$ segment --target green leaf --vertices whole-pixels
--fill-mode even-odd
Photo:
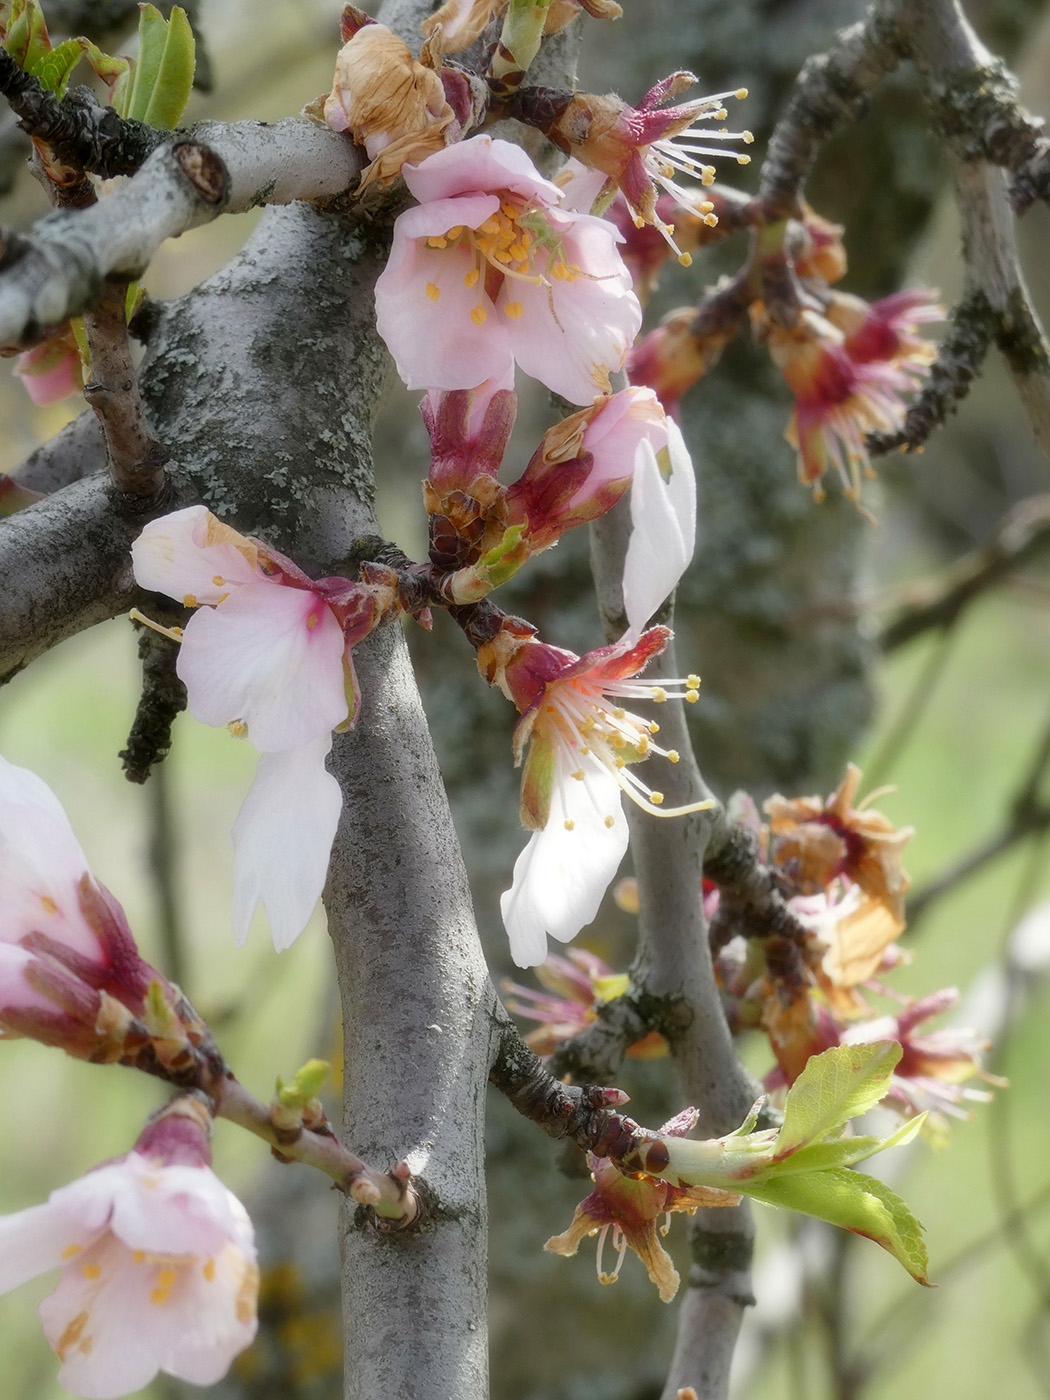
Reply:
[[[195,63],[195,45],[192,30],[184,10],[175,5],[167,22],[153,4],[143,4],[140,13],[139,34],[140,48],[124,115],[164,129],[174,128],[182,115],[191,90]]]
[[[905,1144],[918,1134],[927,1115],[924,1113],[901,1124],[894,1133],[884,1139],[871,1135],[857,1135],[808,1144],[784,1159],[774,1160],[769,1169],[769,1179],[799,1172],[815,1171],[848,1167],[888,1148]],[[763,1179],[760,1173],[758,1179]]]
[[[61,98],[64,94],[70,73],[83,56],[83,49],[77,39],[68,39],[49,51],[40,58],[32,70],[44,88]]]
[[[36,67],[51,48],[44,17],[37,0],[13,0],[7,17],[3,46],[11,55],[22,69],[28,72],[35,72]]]
[[[892,1073],[902,1054],[901,1045],[893,1040],[867,1044],[835,1047],[811,1058],[787,1094],[783,1125],[776,1144],[775,1157],[779,1160],[809,1143],[819,1141],[880,1101],[888,1090]]]
[[[120,116],[126,116],[125,101],[132,65],[130,59],[108,55],[89,39],[80,36],[76,41],[82,49],[92,68],[109,89],[109,102]]]
[[[760,1183],[740,1182],[736,1189],[753,1198],[826,1221],[871,1239],[894,1256],[919,1283],[928,1285],[928,1258],[920,1223],[901,1199],[880,1181],[853,1170],[827,1170],[804,1174],[780,1175]]]

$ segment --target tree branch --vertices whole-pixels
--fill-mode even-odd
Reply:
[[[348,191],[363,167],[363,153],[344,137],[303,120],[288,119],[272,125],[253,121],[234,124],[205,123],[193,129],[185,139],[159,147],[125,186],[86,210],[54,212],[38,223],[30,236],[9,238],[6,256],[0,251],[0,346],[33,344],[45,330],[97,303],[106,279],[136,279],[144,271],[162,242],[227,212],[240,212],[265,204],[286,204],[295,200],[328,201]]]

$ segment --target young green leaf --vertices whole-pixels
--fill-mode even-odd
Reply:
[[[68,39],[41,56],[31,71],[44,88],[54,93],[60,100],[64,94],[69,77],[73,69],[83,56],[83,50],[77,39]]]
[[[928,1258],[920,1223],[901,1199],[880,1181],[856,1171],[834,1169],[810,1173],[779,1175],[759,1183],[743,1182],[738,1188],[750,1197],[823,1220],[869,1238],[893,1255],[919,1283],[929,1286],[927,1274]]]
[[[776,1159],[783,1158],[808,1143],[819,1141],[843,1126],[848,1120],[863,1113],[880,1101],[888,1090],[893,1070],[903,1053],[900,1044],[892,1040],[852,1046],[838,1046],[810,1058],[805,1068],[788,1092],[783,1123],[776,1147]]]
[[[164,129],[174,128],[181,117],[191,90],[195,63],[195,45],[192,30],[184,10],[175,5],[167,22],[152,3],[141,6],[139,30],[139,56],[134,66],[131,88],[124,115]]]
[[[0,20],[4,28],[3,46],[21,68],[28,72],[35,72],[37,66],[49,51],[51,47],[43,14],[37,0],[13,0],[9,8],[0,13]]]

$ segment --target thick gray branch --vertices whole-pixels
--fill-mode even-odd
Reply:
[[[107,277],[133,279],[144,271],[162,242],[228,212],[240,212],[264,204],[285,204],[298,199],[324,201],[346,191],[362,169],[361,153],[344,137],[299,118],[275,123],[201,124],[184,140],[158,148],[127,184],[87,210],[56,212],[39,222],[29,237],[16,237],[0,270],[0,345],[31,344],[45,329],[81,312],[97,300]]]
[[[909,30],[909,49],[922,75],[927,95],[936,111],[952,101],[953,129],[947,130],[949,159],[962,226],[966,293],[983,295],[994,323],[994,339],[1003,354],[1037,441],[1050,456],[1050,346],[1030,299],[1019,264],[1014,235],[1014,217],[1008,196],[1006,176],[973,151],[973,135],[965,123],[967,92],[981,115],[981,89],[998,74],[999,65],[975,34],[955,0],[922,0],[921,4],[901,6]]]

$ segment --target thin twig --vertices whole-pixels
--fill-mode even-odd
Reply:
[[[906,586],[894,601],[895,614],[879,633],[878,644],[885,654],[933,628],[948,628],[954,625],[968,606],[1011,572],[1030,562],[1050,543],[1050,493],[1021,500],[1004,516],[990,540],[957,560],[939,576]]]

